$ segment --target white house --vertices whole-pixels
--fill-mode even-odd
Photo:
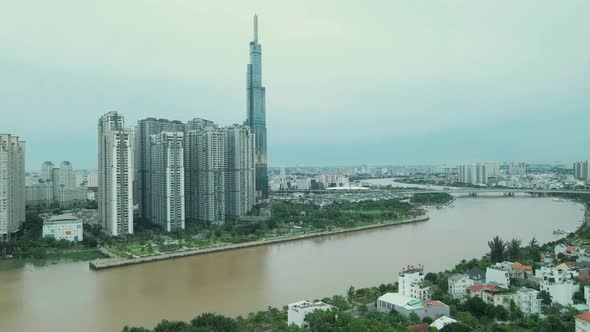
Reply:
[[[393,309],[408,318],[414,312],[421,320],[425,317],[429,317],[433,319],[437,319],[443,316],[450,316],[450,310],[449,306],[440,301],[422,301],[419,299],[406,296],[400,293],[386,293],[377,299],[377,311],[385,313],[389,313]]]
[[[537,314],[541,312],[541,299],[538,298],[539,291],[530,288],[522,287],[517,291],[515,300],[516,304],[521,310],[524,314]]]
[[[327,311],[336,308],[330,305],[319,301],[314,303],[306,301],[300,301],[288,305],[288,325],[294,324],[301,328],[305,328],[309,326],[309,323],[305,319],[306,315],[313,312],[317,310]]]
[[[584,286],[584,296],[586,303],[586,304],[590,306],[590,286]]]
[[[575,331],[578,332],[590,332],[590,312],[585,312],[585,313],[575,316]]]
[[[466,295],[467,289],[475,284],[474,280],[473,280],[466,275],[462,274],[455,274],[448,278],[448,293],[452,298],[457,299],[463,300]]]
[[[399,274],[398,280],[399,288],[399,293],[405,296],[416,298],[422,300],[427,300],[431,299],[432,293],[432,285],[428,285],[424,280],[423,266],[416,267],[412,266],[407,266],[409,267],[403,269]]]
[[[486,269],[486,282],[488,283],[493,282],[504,288],[509,288],[510,284],[510,277],[506,267],[498,264],[493,266]]]
[[[563,264],[555,267],[549,266],[544,266],[537,270],[537,276],[540,280],[540,291],[547,291],[551,296],[553,302],[563,305],[568,305],[573,304],[573,294],[580,290],[580,285],[577,283],[576,278],[578,276],[578,272],[569,268],[567,265]]]
[[[60,215],[58,216],[53,216],[45,220],[44,219],[42,234],[43,238],[52,238],[58,240],[64,239],[70,241],[83,241],[83,220],[77,217],[70,215]]]
[[[447,316],[443,316],[433,321],[430,325],[430,327],[434,327],[438,330],[441,330],[445,326],[449,324],[455,323],[458,321]]]

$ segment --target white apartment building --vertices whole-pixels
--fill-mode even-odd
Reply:
[[[225,164],[226,168],[225,179],[225,198],[226,216],[234,218],[244,216],[252,209],[256,202],[256,190],[255,186],[256,182],[255,176],[256,172],[255,149],[255,136],[248,126],[234,125],[223,128],[225,136]]]
[[[185,185],[187,190],[185,194],[186,200],[187,218],[219,224],[224,224],[226,214],[225,185],[226,160],[225,155],[225,142],[226,136],[222,130],[209,122],[204,122],[202,129],[190,130],[185,131],[185,160],[187,164]]]
[[[486,282],[490,283],[491,282],[495,283],[504,288],[510,288],[510,277],[506,267],[500,263],[486,269]]]
[[[508,166],[508,174],[512,176],[526,176],[527,174],[527,167],[526,163],[520,162],[518,163],[510,163]]]
[[[589,180],[590,178],[590,160],[586,160],[582,161],[578,161],[573,164],[573,170],[574,176],[576,179],[585,180]]]
[[[25,207],[26,203],[25,188],[25,142],[20,140],[18,136],[0,133],[0,241],[10,239],[13,234],[18,231],[20,227],[25,221]]]
[[[82,241],[83,239],[83,222],[80,218],[70,215],[61,215],[57,216],[53,216],[45,220],[44,221],[42,233],[43,238],[52,238],[58,240],[62,240],[62,239],[73,242]]]
[[[459,171],[459,181],[462,183],[466,183],[476,185],[483,185],[487,184],[489,177],[496,176],[491,174],[496,174],[496,169],[495,164],[489,163],[485,164],[475,163],[473,164],[467,164],[459,165],[458,169]],[[497,173],[499,174],[499,170]]]
[[[293,324],[301,328],[305,328],[309,326],[309,323],[304,319],[308,314],[318,310],[326,311],[331,310],[336,308],[320,301],[313,303],[306,301],[299,301],[288,305],[288,326]]]
[[[537,314],[541,312],[541,299],[538,299],[539,291],[530,288],[522,287],[517,292],[515,300],[516,304],[524,314]]]
[[[573,294],[580,290],[580,285],[577,283],[576,278],[578,276],[578,272],[569,268],[564,264],[555,267],[551,266],[544,266],[537,270],[536,276],[540,279],[540,291],[546,291],[551,295],[553,303],[558,303],[562,305],[568,305],[573,304]]]
[[[399,293],[403,295],[421,300],[430,300],[432,295],[432,289],[431,285],[427,285],[424,281],[423,267],[409,266],[399,273],[398,281]]]
[[[124,128],[124,117],[116,112],[108,112],[100,118],[98,124],[98,183],[98,214],[104,228],[113,235],[133,234],[133,184],[134,130]]]
[[[467,289],[475,284],[474,280],[473,280],[466,275],[462,274],[456,274],[448,278],[448,293],[452,298],[461,300],[465,299],[467,293]]]
[[[152,192],[151,197],[151,222],[161,225],[165,230],[169,232],[176,229],[185,229],[185,186],[184,179],[185,175],[184,166],[184,134],[181,132],[162,132],[162,133],[151,136],[150,159],[151,164],[150,167],[150,178]]]

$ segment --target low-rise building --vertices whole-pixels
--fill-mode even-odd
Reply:
[[[509,267],[502,263],[500,263],[490,267],[488,267],[486,271],[486,282],[490,283],[491,282],[495,283],[504,288],[510,288],[510,277],[508,271]]]
[[[499,305],[509,308],[511,301],[515,300],[516,294],[511,292],[507,289],[502,287],[495,283],[488,283],[486,284],[476,284],[468,288],[467,293],[467,298],[479,297],[486,303],[494,306]]]
[[[423,267],[421,266],[416,267],[412,266],[408,266],[399,273],[398,281],[399,289],[399,293],[405,296],[416,298],[420,300],[427,300],[431,299],[432,293],[432,284],[431,284],[424,280],[424,276]]]
[[[558,266],[544,266],[537,270],[537,276],[540,280],[540,290],[548,292],[551,296],[553,302],[563,305],[568,305],[573,304],[573,294],[580,290],[580,285],[577,283],[576,278],[578,276],[578,272],[570,268],[565,264],[561,264]]]
[[[319,310],[325,311],[335,309],[335,307],[320,301],[312,303],[307,301],[300,301],[288,305],[288,325],[294,324],[301,328],[305,328],[309,326],[309,323],[305,319],[308,314],[313,312]]]
[[[443,316],[433,321],[430,325],[430,327],[433,327],[439,330],[443,329],[444,327],[445,326],[449,324],[457,323],[457,320],[451,318],[447,316]]]
[[[475,282],[465,274],[455,274],[448,278],[448,292],[451,297],[455,299],[463,300],[466,295],[467,289],[475,284]]]
[[[575,316],[575,331],[578,332],[590,332],[590,312],[585,312],[585,313]]]
[[[440,301],[422,301],[419,299],[406,296],[400,293],[387,293],[377,299],[377,310],[380,312],[388,313],[394,310],[406,317],[408,317],[414,312],[421,320],[425,317],[429,317],[433,319],[437,319],[441,317],[450,315],[450,310],[449,306]]]
[[[530,288],[522,287],[516,292],[515,302],[522,312],[526,314],[537,314],[541,312],[541,299],[538,299],[539,291]]]
[[[42,234],[43,238],[52,238],[57,240],[78,241],[83,241],[83,220],[73,215],[60,215],[58,216],[52,216],[44,221]]]

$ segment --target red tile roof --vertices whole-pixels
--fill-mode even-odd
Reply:
[[[580,319],[586,321],[586,322],[590,322],[590,312],[585,312],[585,313],[575,316],[576,319]]]
[[[484,288],[485,286],[482,284],[476,284],[468,288],[469,290],[473,292],[474,291],[478,291]]]
[[[532,271],[532,266],[525,265],[518,262],[515,262],[514,264],[514,268],[517,269],[521,270]]]
[[[422,302],[422,306],[427,307],[430,305],[431,306],[444,306],[446,305],[442,302],[434,300],[430,301],[426,301]]]
[[[568,266],[570,268],[574,268],[576,266],[574,262],[565,262],[566,266]]]
[[[566,251],[571,253],[571,252],[575,251],[575,247],[573,246],[568,246],[566,249]]]

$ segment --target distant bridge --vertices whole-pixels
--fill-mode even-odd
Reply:
[[[573,189],[537,189],[515,188],[468,188],[430,189],[395,188],[387,189],[346,189],[342,187],[336,189],[310,190],[288,190],[270,191],[271,194],[308,193],[315,193],[319,194],[332,193],[386,193],[409,194],[434,193],[467,194],[474,196],[480,193],[502,193],[506,195],[512,195],[516,193],[543,194],[590,194],[590,190],[584,189],[577,190]]]

